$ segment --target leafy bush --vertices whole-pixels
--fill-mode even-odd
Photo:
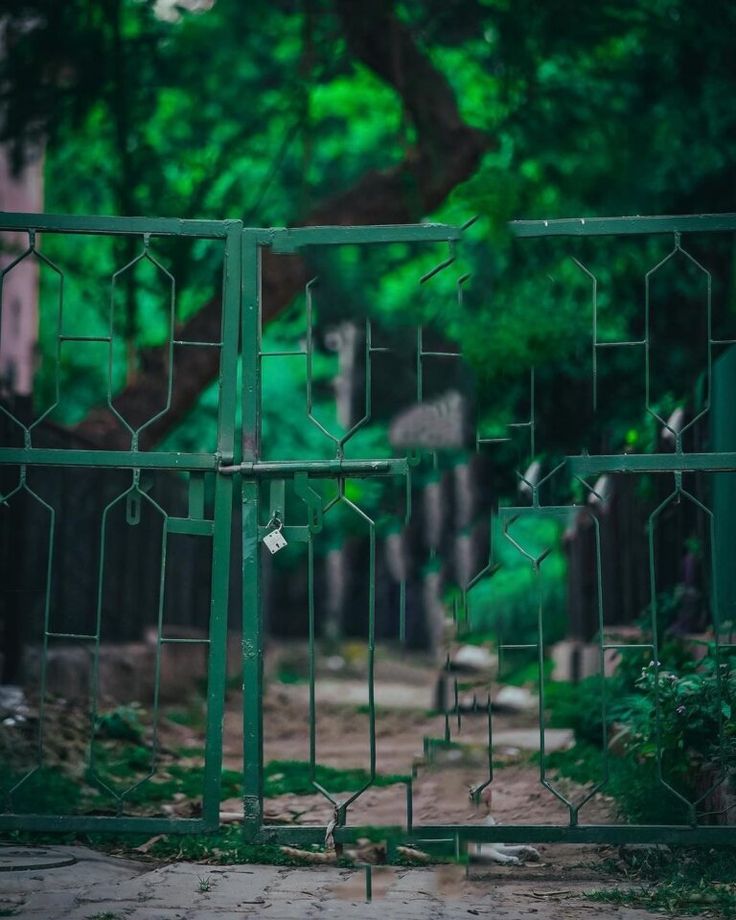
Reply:
[[[549,756],[548,766],[579,782],[589,782],[609,770],[606,792],[614,797],[626,818],[643,823],[677,823],[689,820],[689,808],[677,795],[694,802],[697,776],[708,766],[719,776],[730,776],[736,768],[736,729],[731,720],[736,701],[736,672],[731,661],[717,661],[714,655],[697,662],[688,657],[681,644],[672,644],[663,649],[662,656],[670,661],[667,667],[631,658],[610,678],[591,677],[577,684],[551,684],[547,691],[551,725],[572,727],[577,741],[574,749]],[[615,751],[608,751],[607,764],[602,750],[604,717],[610,740],[616,732],[620,740]],[[660,776],[675,792],[668,792],[660,781]],[[605,718],[602,705],[604,689],[607,702]]]

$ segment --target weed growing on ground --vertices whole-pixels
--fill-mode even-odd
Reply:
[[[286,760],[288,761],[272,761],[267,764],[264,771],[264,796],[270,798],[281,794],[308,795],[316,791],[311,779],[311,768],[308,762]],[[360,768],[341,770],[316,764],[314,779],[323,787],[338,792],[355,792],[368,785],[371,778],[369,772]],[[373,786],[385,786],[408,781],[407,775],[377,774],[373,782]]]
[[[602,870],[616,874],[637,883],[630,887],[590,892],[588,896],[593,900],[619,905],[695,915],[706,913],[711,917],[730,918],[736,916],[736,847],[723,847],[709,850],[683,847],[652,847],[643,849],[621,848],[618,859],[610,859],[599,865]]]

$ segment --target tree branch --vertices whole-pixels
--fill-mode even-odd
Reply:
[[[453,91],[445,77],[417,47],[408,28],[392,14],[390,0],[334,0],[348,44],[354,56],[397,90],[417,132],[417,144],[396,168],[366,173],[354,186],[317,206],[303,222],[307,225],[339,225],[408,223],[437,208],[454,187],[474,173],[489,138],[462,122]],[[219,349],[179,347],[175,349],[174,384],[171,406],[164,416],[142,433],[141,443],[144,448],[156,443],[188,414],[203,389],[216,378],[219,368]],[[166,388],[165,349],[148,350],[143,371],[114,401],[117,408],[133,427],[139,426],[164,406]],[[263,318],[267,323],[292,301],[308,281],[306,266],[298,256],[275,256],[266,250],[263,262]],[[77,434],[102,448],[126,449],[131,440],[107,408],[94,409],[75,429]],[[221,304],[218,295],[188,321],[178,335],[184,340],[219,341]]]

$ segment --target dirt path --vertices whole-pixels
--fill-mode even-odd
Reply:
[[[450,722],[451,738],[462,747],[442,750],[429,762],[425,755],[425,739],[445,739],[445,717],[429,711],[436,670],[414,666],[401,683],[392,672],[390,681],[378,682],[384,704],[376,709],[376,767],[378,774],[417,774],[412,784],[413,824],[481,823],[486,819],[470,802],[468,789],[488,779],[488,721],[486,712],[467,712]],[[540,743],[536,711],[493,714],[493,816],[498,824],[568,824],[568,808],[541,784],[539,763],[533,759]],[[369,716],[361,701],[366,682],[358,676],[339,678],[329,677],[318,680],[316,737],[317,763],[339,770],[370,767]],[[264,761],[309,760],[309,696],[307,684],[286,684],[270,681],[264,701]],[[372,826],[406,824],[406,785],[400,783],[367,789],[349,809],[348,824]],[[559,879],[569,872],[600,878],[600,873],[592,868],[606,852],[592,846],[541,845],[542,865],[523,867],[523,877]],[[266,823],[326,824],[332,816],[333,806],[319,793],[308,795],[283,794],[266,799]],[[224,756],[226,767],[241,768],[242,716],[237,699],[231,699],[226,712]],[[583,823],[605,824],[614,822],[612,800],[596,793],[579,813]],[[575,804],[588,794],[590,787],[554,779],[555,788]],[[570,745],[573,735],[568,730],[546,730],[545,744],[548,751]],[[343,788],[328,788],[335,798],[344,801],[350,793]],[[513,874],[513,870],[494,867],[495,875]],[[235,800],[224,807],[240,807]]]

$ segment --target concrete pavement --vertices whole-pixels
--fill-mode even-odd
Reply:
[[[564,882],[495,876],[493,867],[481,878],[466,878],[464,867],[405,868],[372,867],[372,901],[366,902],[365,871],[330,867],[293,868],[253,865],[215,866],[186,863],[157,864],[117,858],[82,847],[60,847],[0,849],[0,916],[12,916],[19,920],[227,920],[231,918],[267,918],[271,920],[309,920],[315,918],[406,920],[439,920],[472,916],[517,920],[560,920],[595,916],[596,920],[645,920],[663,915],[599,904],[585,899],[585,892],[601,885],[597,882],[565,878]],[[10,865],[24,864],[27,868],[8,871]]]

